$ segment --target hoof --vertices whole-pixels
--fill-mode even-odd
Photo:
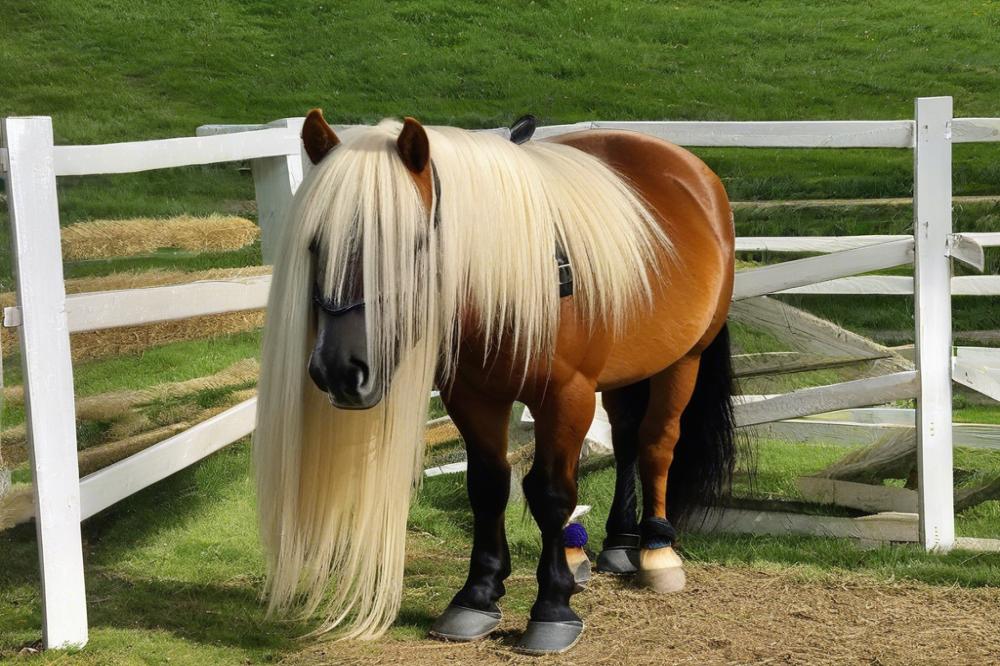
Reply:
[[[531,655],[559,654],[567,651],[577,643],[584,630],[584,625],[581,620],[557,622],[529,621],[527,629],[521,639],[512,649],[516,652]]]
[[[648,588],[658,593],[670,593],[682,591],[686,583],[686,577],[681,560],[670,546],[658,549],[642,550],[640,554],[640,565],[638,573],[637,582],[640,586]]]
[[[619,575],[627,575],[636,573],[638,570],[639,558],[639,548],[613,548],[602,550],[598,556],[596,567],[598,572]]]
[[[573,593],[575,594],[581,592],[585,589],[585,585],[591,580],[592,574],[592,568],[589,559],[585,559],[573,570],[575,586]]]
[[[437,619],[429,632],[430,636],[443,640],[459,642],[469,642],[484,638],[492,632],[499,624],[501,620],[501,613],[497,612],[482,611],[459,606],[453,604],[448,606],[445,610]]]

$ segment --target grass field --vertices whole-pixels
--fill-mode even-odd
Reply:
[[[272,3],[262,0],[146,3],[105,0],[7,0],[0,25],[0,115],[52,115],[57,143],[97,143],[191,135],[201,123],[260,123],[322,106],[331,122],[373,122],[385,116],[414,115],[424,122],[474,127],[497,127],[528,111],[547,124],[591,119],[738,120],[911,118],[916,96],[954,95],[956,116],[999,116],[1000,5],[980,0],[933,4],[893,0],[877,3],[550,1],[499,5],[437,0]],[[242,442],[89,520],[84,527],[92,640],[75,664],[311,662],[326,643],[297,641],[305,626],[264,619],[257,597],[263,571],[255,531],[247,444]],[[863,551],[850,542],[810,538],[723,537],[686,534],[683,553],[693,568],[786,571],[803,580],[842,580],[877,590],[899,581],[967,588],[997,586],[1000,556],[962,553],[931,557],[910,546]],[[912,155],[909,151],[700,149],[696,151],[720,174],[733,200],[906,197],[912,188]],[[219,213],[254,217],[253,184],[245,164],[59,180],[61,222]],[[405,645],[421,636],[464,578],[469,534],[462,475],[429,479],[410,514],[410,557],[403,613],[387,639]],[[259,332],[150,348],[143,353],[79,364],[75,372],[78,397],[206,376],[259,353]],[[0,533],[0,662],[61,662],[60,654],[31,654],[41,626],[34,535],[31,525]],[[740,209],[735,218],[739,235],[815,235],[907,233],[913,224],[910,206]],[[788,301],[866,335],[888,335],[892,345],[912,341],[912,299],[881,297],[847,299],[799,296]],[[136,257],[66,263],[68,279],[156,268],[190,271],[260,265],[259,243],[231,252],[194,253],[163,249]],[[761,497],[797,498],[792,478],[821,469],[844,453],[837,446],[760,442],[760,478],[754,492]],[[532,599],[538,532],[518,503],[507,514],[516,568],[505,610],[523,622]],[[955,194],[999,194],[1000,162],[996,146],[955,146]],[[1000,330],[1000,298],[954,299],[955,331]],[[581,500],[596,507],[585,523],[598,545],[610,496],[611,470],[597,466],[581,480]],[[958,528],[963,535],[1000,537],[1000,503],[994,500],[959,515]],[[1000,228],[1000,205],[973,204],[955,207],[955,229],[992,232]],[[959,450],[956,465],[971,472],[967,485],[1000,473],[1000,455]],[[959,393],[957,420],[988,423],[1000,421],[996,408]],[[0,292],[12,289],[5,206],[0,206]],[[112,423],[79,422],[81,448],[108,441]],[[769,336],[743,329],[735,338],[744,352],[777,350]],[[787,379],[785,388],[841,378],[832,371]],[[3,409],[4,429],[23,422],[23,406],[9,403]],[[5,387],[21,383],[16,356],[3,363]],[[207,391],[185,399],[203,409],[227,396]],[[747,253],[742,260],[768,263],[789,256]],[[989,271],[1000,270],[1000,252],[989,253]],[[31,480],[23,466],[14,481]]]

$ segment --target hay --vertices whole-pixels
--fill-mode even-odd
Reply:
[[[76,403],[76,419],[102,421],[122,420],[111,427],[111,435],[117,437],[131,437],[151,426],[149,416],[131,411],[164,400],[182,398],[207,390],[231,388],[255,382],[260,366],[255,358],[241,360],[212,375],[183,381],[160,384],[145,389],[104,393],[79,399]],[[26,430],[23,423],[4,430],[0,437],[0,445],[4,448],[7,466],[15,466],[27,463]],[[160,415],[161,421],[195,421],[208,417],[196,414],[197,408],[190,404],[176,407],[184,413],[168,412]],[[235,404],[246,399],[247,391],[243,390],[228,396],[227,403]]]
[[[236,391],[228,397],[224,404],[201,410],[194,414],[190,420],[170,424],[117,441],[92,447],[78,453],[79,476],[83,477],[122,460],[221,413],[229,408],[255,394],[253,390]],[[13,526],[27,522],[34,517],[32,484],[17,484],[6,495],[0,496],[0,532]]]
[[[282,660],[282,664],[398,664],[412,666],[449,663],[504,664],[852,664],[995,664],[1000,645],[996,616],[1000,593],[996,588],[967,589],[914,583],[887,582],[839,570],[810,580],[799,567],[725,566],[687,562],[688,588],[678,594],[658,595],[635,588],[627,578],[596,575],[583,594],[574,597],[573,604],[587,624],[579,644],[564,656],[537,658],[517,655],[510,650],[527,625],[528,590],[534,587],[533,576],[515,576],[507,581],[508,592],[518,597],[517,605],[508,601],[500,628],[488,639],[473,644],[445,643],[425,638],[418,625],[428,622],[420,605],[427,602],[428,587],[412,584],[413,573],[405,592],[404,611],[419,624],[395,639],[375,642],[314,642]],[[434,557],[410,562],[413,572],[433,571]],[[439,596],[436,604],[443,610],[449,596]],[[444,551],[434,556],[452,558]],[[453,590],[463,582],[456,577]]]
[[[33,486],[29,484],[18,484],[11,487],[7,494],[0,496],[0,532],[16,525],[26,522],[34,516],[33,505]]]
[[[95,220],[66,226],[62,231],[63,258],[68,261],[74,261],[152,253],[161,248],[177,248],[193,252],[237,250],[252,243],[259,237],[259,227],[248,219],[234,216],[212,215],[201,217],[184,215],[170,218],[138,218],[122,220]]]
[[[254,330],[263,326],[263,310],[230,313],[136,326],[78,333],[70,336],[73,361],[83,361],[134,353],[150,347],[175,342]],[[233,279],[270,274],[270,266],[254,266],[232,269],[215,269],[192,272],[157,270],[142,272],[125,272],[96,277],[75,278],[66,281],[65,287],[68,294],[130,289],[182,284],[206,280]],[[0,329],[0,342],[4,358],[14,354],[19,348],[17,329]],[[13,291],[0,294],[0,308],[16,305],[16,295]],[[19,387],[4,389],[4,397],[23,401]]]
[[[425,441],[425,446],[429,448],[457,440],[461,437],[460,433],[454,423],[448,420],[426,428],[424,435]]]

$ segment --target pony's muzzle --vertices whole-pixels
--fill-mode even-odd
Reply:
[[[331,404],[339,409],[369,409],[378,404],[382,397],[382,386],[373,377],[368,361],[364,313],[364,307],[339,313],[320,312],[316,344],[310,356],[308,368],[309,374],[318,389],[328,394]]]

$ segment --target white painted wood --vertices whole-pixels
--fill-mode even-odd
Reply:
[[[837,538],[850,538],[873,542],[913,542],[917,540],[917,514],[889,512],[857,518],[823,516],[786,512],[731,508],[726,508],[717,511],[695,510],[691,523],[701,531],[739,534],[815,536]]]
[[[738,378],[791,373],[840,367],[864,363],[870,363],[874,361],[889,358],[889,354],[873,354],[858,356],[834,356],[813,354],[802,352],[793,351],[789,352],[772,352],[732,355],[734,376]]]
[[[737,237],[735,243],[735,251],[801,252],[830,253],[894,241],[911,239],[913,236],[901,235],[861,235],[857,236],[808,236],[786,237]]]
[[[989,142],[1000,142],[1000,118],[955,118],[952,124],[953,132],[952,143]]]
[[[55,169],[58,176],[128,173],[165,168],[207,164],[293,154],[298,155],[300,141],[297,134],[284,129],[269,129],[249,134],[229,134],[200,137],[186,137],[126,143],[67,146],[55,147]]]
[[[84,477],[80,482],[80,489],[82,505],[81,517],[86,519],[129,496],[179,471],[251,433],[255,427],[256,397],[241,403],[195,426],[116,463]]]
[[[889,348],[818,317],[769,297],[760,297],[731,303],[730,319],[771,334],[794,350],[831,356],[886,356],[890,358],[876,360],[874,366],[883,372],[893,372],[913,369],[913,364]]]
[[[959,234],[952,234],[948,240],[946,249],[948,256],[960,261],[973,268],[981,272],[985,269],[985,257],[984,246],[978,241],[976,237]]]
[[[69,321],[70,333],[175,320],[198,316],[265,308],[271,279],[270,274],[249,277],[220,280],[200,281],[184,284],[123,290],[74,294],[65,298],[65,306]],[[14,327],[20,325],[23,315],[21,306],[13,306],[4,309],[4,327]]]
[[[915,290],[916,364],[919,377],[917,403],[918,465],[920,505],[920,540],[927,550],[947,551],[953,547],[955,538],[953,487],[951,356],[952,333],[951,322],[951,267],[946,245],[952,232],[952,99],[948,97],[918,98],[915,103],[916,123],[914,162],[914,223],[915,249],[914,280]]]
[[[467,461],[461,461],[459,462],[446,464],[425,469],[424,474],[425,477],[430,477],[465,472],[467,469]]]
[[[820,420],[810,417],[788,420],[753,426],[753,436],[768,439],[777,439],[804,444],[817,443],[836,444],[853,447],[875,444],[880,438],[906,428],[913,428],[913,417],[912,410],[908,410],[911,414],[911,425],[884,424],[836,420]],[[1000,426],[984,424],[956,424],[952,425],[954,446],[961,447],[994,450],[1000,450]]]
[[[1000,368],[993,366],[986,366],[956,357],[953,361],[953,379],[957,382],[995,400],[1000,402]]]
[[[775,293],[790,294],[837,295],[894,295],[907,296],[913,294],[913,278],[906,276],[852,276],[783,290]],[[951,279],[951,296],[1000,296],[1000,276],[985,275],[983,276],[956,276]]]
[[[957,537],[955,543],[955,548],[975,552],[1000,552],[1000,539],[968,537]]]
[[[43,616],[43,641],[46,648],[81,647],[88,641],[87,615],[80,527],[80,497],[76,453],[76,425],[69,334],[66,315],[51,118],[44,117],[3,119],[3,134],[9,166],[6,183],[18,302],[27,304],[19,332],[25,399],[26,423],[35,491],[36,525],[40,561]]]
[[[209,124],[207,125],[202,125],[196,128],[196,136],[214,136],[224,134],[228,134],[239,133],[262,130],[268,127],[264,124]]]
[[[913,398],[916,394],[918,381],[916,371],[906,371],[824,386],[802,389],[764,400],[736,404],[734,411],[737,426],[749,426],[833,411],[832,410],[888,403],[896,400]]]
[[[799,477],[795,483],[804,499],[811,502],[834,505],[858,509],[863,511],[882,512],[888,511],[910,513],[916,513],[918,506],[917,492],[910,489],[890,486],[876,485],[818,477]]]
[[[913,148],[913,121],[907,120],[889,121],[766,121],[746,122],[662,121],[584,121],[576,123],[537,127],[534,137],[540,139],[586,129],[623,129],[641,132],[664,138],[680,145],[695,146],[853,148],[875,147],[890,148]],[[1000,118],[960,118],[953,121],[954,143],[1000,141]],[[266,125],[241,125],[211,124],[197,127],[197,136],[209,136],[258,130]],[[347,129],[352,125],[334,125],[335,132]]]
[[[831,253],[826,255],[789,261],[757,269],[737,272],[734,285],[733,300],[740,300],[841,277],[908,264],[913,260],[913,238],[894,241]]]
[[[959,346],[955,348],[957,359],[968,363],[995,368],[1000,368],[1000,348],[990,347]]]
[[[261,231],[261,237],[263,260],[265,264],[273,264],[282,229],[291,206],[292,199],[309,167],[309,162],[301,143],[301,135],[304,118],[284,118],[270,123],[268,127],[281,129],[294,133],[297,139],[295,153],[252,160],[251,166],[255,185],[258,220]]]
[[[993,247],[1000,246],[1000,232],[961,232],[956,235],[975,242],[983,247]]]
[[[578,123],[570,125],[539,127],[534,136],[541,138],[583,129],[615,129],[635,131],[665,139],[682,146],[725,147],[742,147],[885,148],[911,148],[913,140],[913,121],[770,121],[754,122],[652,121],[598,121]]]

